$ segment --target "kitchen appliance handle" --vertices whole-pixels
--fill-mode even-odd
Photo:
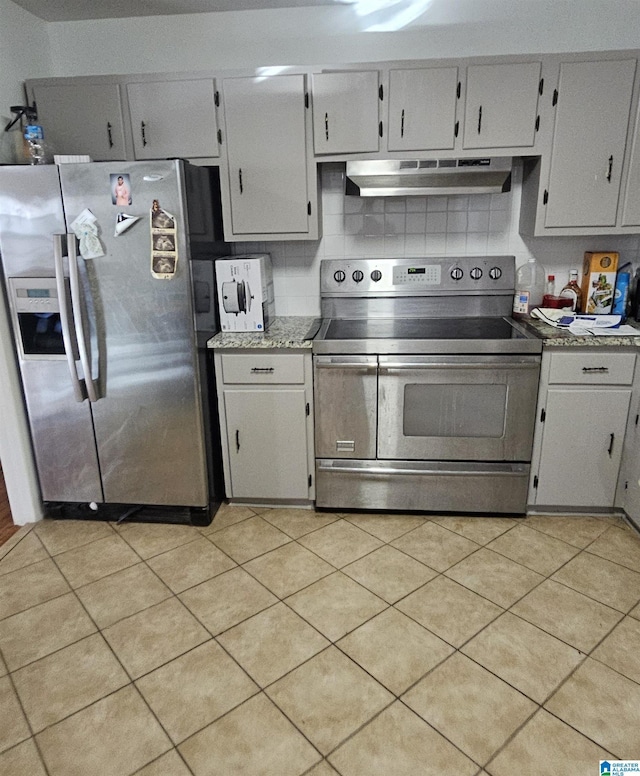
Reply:
[[[340,362],[334,363],[328,362],[316,361],[316,367],[326,369],[342,369],[358,371],[365,373],[376,372],[377,368],[377,364],[373,363],[372,364],[352,362]]]
[[[439,475],[456,476],[468,476],[469,470],[451,470],[444,468],[435,470],[424,469],[400,468],[380,466],[362,468],[355,466],[346,466],[334,467],[330,464],[325,464],[318,462],[318,471],[328,471],[334,474],[352,474],[382,476],[411,475],[423,475],[435,472]],[[512,475],[521,477],[522,473],[514,471],[496,471],[495,474],[501,477]],[[492,472],[483,472],[486,476],[491,476]]]
[[[387,362],[379,365],[380,372],[386,372],[408,370],[419,371],[423,370],[458,369],[472,369],[476,370],[497,369],[538,369],[539,364],[528,362],[509,362],[505,363],[498,360],[480,363],[466,362],[451,362],[443,361],[436,363]]]
[[[84,374],[88,397],[90,402],[98,401],[98,396],[95,384],[92,378],[91,369],[91,360],[88,352],[83,311],[79,281],[77,244],[75,234],[67,234],[67,240],[69,260],[69,275],[73,316],[80,359]]]
[[[75,398],[77,402],[82,403],[86,398],[84,382],[78,376],[74,355],[73,343],[69,323],[69,316],[64,278],[62,241],[64,234],[53,234],[53,248],[55,275],[63,340],[64,346]]]

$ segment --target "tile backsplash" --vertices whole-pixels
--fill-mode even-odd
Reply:
[[[320,167],[322,185],[323,237],[316,241],[274,241],[235,244],[234,253],[262,251],[270,253],[273,265],[276,308],[276,315],[320,315],[319,271],[322,258],[387,258],[427,256],[495,255],[504,254],[515,255],[517,266],[533,256],[543,264],[547,274],[555,274],[557,288],[567,282],[570,268],[580,269],[584,251],[619,251],[621,265],[628,261],[638,265],[640,258],[640,235],[588,237],[523,237],[518,233],[522,169],[520,163],[515,162],[511,191],[503,194],[388,198],[360,198],[344,195],[344,163],[324,163]]]

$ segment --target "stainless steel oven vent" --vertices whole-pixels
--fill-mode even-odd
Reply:
[[[371,160],[346,162],[346,194],[363,197],[383,197],[502,193],[510,190],[511,182],[512,158],[508,157],[466,159],[416,160]]]

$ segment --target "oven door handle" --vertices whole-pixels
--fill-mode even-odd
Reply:
[[[539,363],[533,362],[515,362],[511,361],[505,362],[497,358],[495,361],[486,361],[482,363],[468,362],[454,362],[442,361],[435,363],[388,362],[378,364],[381,373],[385,373],[394,371],[409,370],[416,371],[449,369],[482,370],[499,368],[504,369],[539,369]]]
[[[328,463],[321,461],[317,461],[317,467],[318,471],[326,471],[335,474],[352,474],[382,476],[411,475],[419,475],[421,476],[436,473],[439,475],[456,476],[460,476],[464,477],[469,475],[469,469],[449,469],[445,468],[423,469],[400,468],[380,466],[363,467],[351,466],[343,466],[335,467]],[[487,471],[482,473],[488,476],[495,475],[503,476],[507,475],[522,476],[522,472],[510,468],[506,470]]]
[[[314,361],[316,368],[331,369],[339,369],[358,370],[364,372],[376,372],[377,368],[377,357],[368,357],[358,360],[341,357],[329,356],[315,356]]]

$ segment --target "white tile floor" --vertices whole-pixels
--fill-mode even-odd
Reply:
[[[640,537],[618,518],[541,516],[524,519],[390,515],[341,515],[295,510],[262,510],[225,506],[209,527],[48,521],[20,532],[9,550],[0,549],[0,776],[128,776],[331,776],[458,776],[557,773],[579,776],[598,773],[598,759],[640,759]]]

